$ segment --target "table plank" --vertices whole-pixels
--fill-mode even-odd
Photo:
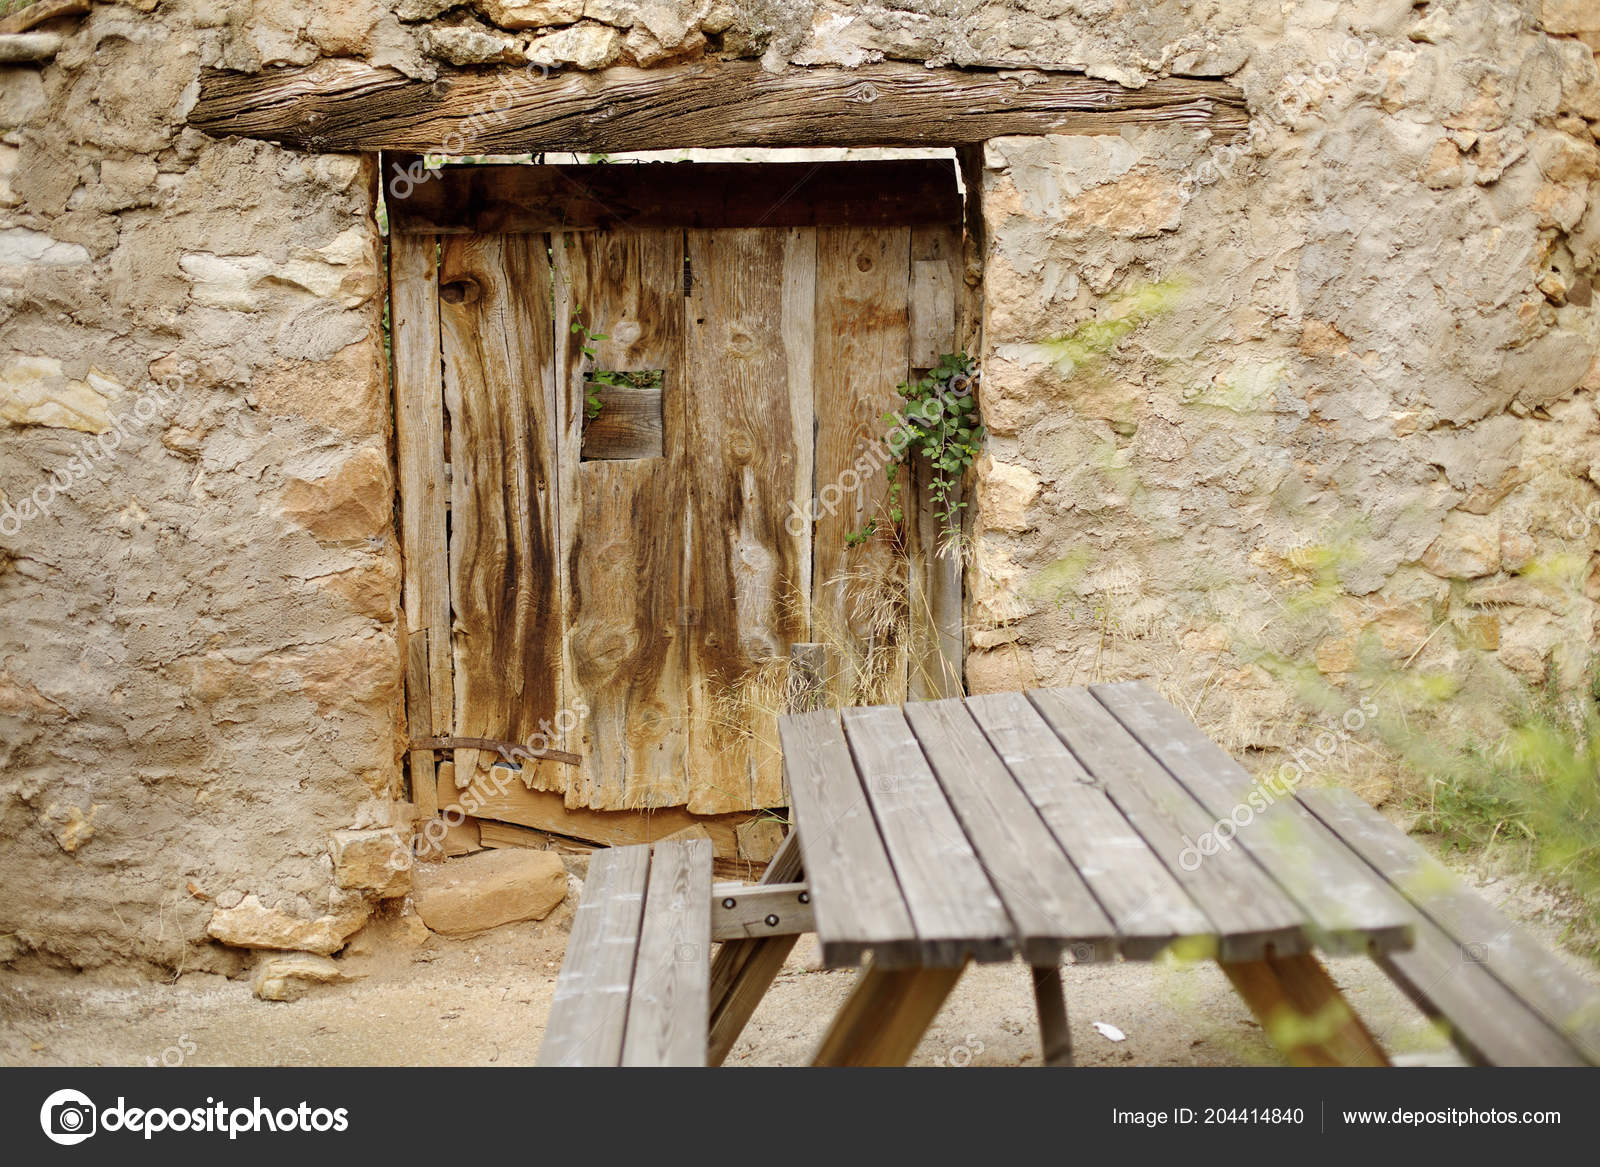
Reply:
[[[1031,803],[1115,924],[1117,946],[1128,959],[1151,959],[1177,941],[1191,941],[1208,952],[1216,930],[1143,839],[1055,734],[1024,695],[1012,692],[967,697],[966,706]]]
[[[1087,770],[1095,778],[1173,876],[1211,921],[1219,934],[1219,959],[1234,961],[1259,959],[1269,954],[1295,954],[1309,950],[1306,915],[1246,852],[1239,848],[1222,851],[1186,870],[1180,858],[1192,839],[1211,829],[1214,820],[1086,689],[1055,689],[1028,691],[1030,701]]]
[[[942,790],[1015,927],[1023,957],[1035,965],[1056,965],[1069,945],[1084,943],[1108,958],[1113,954],[1111,921],[959,698],[907,704],[903,712]]]
[[[1600,1064],[1600,994],[1533,938],[1467,887],[1459,878],[1350,791],[1317,789],[1298,795],[1303,804],[1452,939],[1461,960],[1484,967],[1594,1063]]]
[[[1091,686],[1091,693],[1188,790],[1214,820],[1236,829],[1234,843],[1248,852],[1308,914],[1314,940],[1329,953],[1350,954],[1409,947],[1412,943],[1415,912],[1345,846],[1320,828],[1313,816],[1286,791],[1281,793],[1262,785],[1173,706],[1145,684],[1138,681]]]
[[[623,1066],[701,1066],[706,1065],[709,1017],[712,843],[708,838],[654,844],[621,1061]]]
[[[841,717],[859,775],[915,925],[922,965],[957,966],[969,957],[991,961],[1008,960],[1016,951],[1015,929],[947,799],[901,709],[893,706],[845,709]]]
[[[538,1052],[539,1066],[616,1066],[621,1056],[650,859],[648,845],[600,849],[591,858],[583,892],[573,922],[552,1005],[551,1020]]]
[[[859,779],[836,710],[821,710],[779,718],[779,734],[806,879],[810,883],[822,962],[831,967],[855,965],[870,951],[880,964],[915,964],[919,952],[912,920]]]

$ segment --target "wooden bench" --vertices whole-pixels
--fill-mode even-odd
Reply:
[[[1417,913],[1413,948],[1374,953],[1374,959],[1423,1012],[1442,1025],[1464,1059],[1478,1065],[1600,1065],[1600,992],[1490,905],[1417,844],[1353,794],[1343,789],[1302,792],[1297,798],[1343,844],[1380,875]]]
[[[707,1061],[710,1004],[712,847],[709,840],[690,840],[635,846],[599,850],[593,855],[562,966],[538,1062],[542,1066],[704,1066]]]

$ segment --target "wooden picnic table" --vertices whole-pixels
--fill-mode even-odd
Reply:
[[[1416,911],[1289,792],[1261,784],[1151,688],[1134,682],[788,715],[778,723],[800,855],[778,878],[792,880],[800,868],[824,966],[867,966],[822,1043],[815,1064],[904,1064],[968,962],[1022,959],[1032,967],[1046,1059],[1069,1062],[1070,1042],[1060,978],[1061,961],[1148,960],[1164,952],[1216,959],[1255,1013],[1293,1036],[1303,1059],[1338,1064],[1385,1064],[1384,1055],[1311,952],[1380,954],[1411,947]],[[759,958],[759,941],[724,960],[723,979],[737,976],[740,961]]]

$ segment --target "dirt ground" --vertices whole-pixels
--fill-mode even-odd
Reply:
[[[187,974],[170,983],[120,983],[112,974],[0,974],[0,1064],[16,1066],[135,1065],[527,1065],[536,1058],[570,923],[573,896],[546,921],[504,927],[469,940],[447,940],[398,919],[378,923],[340,962],[358,980],[313,988],[303,999],[290,1003],[258,1001],[248,983],[206,974]],[[1081,1065],[1261,1065],[1279,1060],[1215,964],[1116,964],[1069,966],[1064,973],[1076,1058]],[[970,967],[917,1051],[914,1066],[1037,1065],[1039,1051],[1029,975],[1021,964]],[[804,937],[727,1062],[731,1066],[804,1065],[857,974],[817,968],[813,940]],[[1391,1053],[1452,1060],[1450,1046],[1368,960],[1330,961],[1330,971],[1358,1012]],[[1486,895],[1554,948],[1570,914],[1570,904],[1525,880],[1478,870],[1463,872]],[[1597,967],[1569,956],[1572,965],[1600,984]]]

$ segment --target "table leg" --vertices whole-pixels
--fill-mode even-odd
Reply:
[[[1379,1043],[1356,1015],[1319,962],[1310,954],[1233,963],[1219,961],[1223,970],[1273,1042],[1284,1052],[1292,1066],[1386,1066],[1390,1064]]]
[[[766,938],[724,941],[712,961],[708,1051],[708,1064],[714,1067],[722,1064],[799,939],[796,934]],[[759,883],[784,883],[797,881],[801,874],[801,855],[796,832],[790,831],[764,872]]]
[[[1069,1024],[1060,965],[1032,966],[1031,972],[1041,1038],[1044,1066],[1072,1066],[1073,1059]]]
[[[816,1066],[903,1066],[909,1060],[938,1011],[961,976],[965,966],[884,970],[871,965],[862,971],[848,999],[832,1023],[812,1063]]]

